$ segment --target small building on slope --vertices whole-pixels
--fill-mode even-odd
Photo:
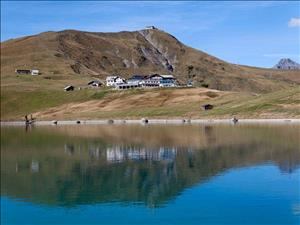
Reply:
[[[108,76],[106,79],[106,86],[111,87],[115,87],[116,85],[125,84],[126,82],[126,80],[118,76]]]
[[[67,86],[63,89],[66,91],[73,91],[74,90],[74,86],[70,85]]]

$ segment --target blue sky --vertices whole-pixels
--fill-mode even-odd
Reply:
[[[175,36],[182,42],[194,48],[199,49],[229,62],[247,65],[265,67],[271,67],[281,58],[290,58],[298,62],[300,61],[300,2],[273,2],[269,1],[263,2],[222,2],[218,1],[212,2],[178,2],[157,2],[153,1],[131,2],[119,2],[57,1],[48,2],[44,1],[14,1],[1,1],[1,41],[13,38],[48,31],[55,31],[67,29],[74,29],[99,32],[114,32],[124,30],[139,30],[148,25],[153,25]]]

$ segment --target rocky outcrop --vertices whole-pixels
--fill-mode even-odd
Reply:
[[[177,56],[176,54],[172,55],[170,55],[168,50],[168,46],[165,46],[159,43],[159,42],[160,41],[153,37],[153,31],[149,30],[142,30],[138,32],[145,38],[145,39],[154,49],[157,54],[156,55],[158,56],[157,59],[168,71],[173,72],[175,68],[175,64],[177,63]]]
[[[300,64],[299,64],[288,58],[283,58],[285,59],[281,59],[273,68],[283,70],[300,70]]]

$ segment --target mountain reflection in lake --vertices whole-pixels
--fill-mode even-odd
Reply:
[[[299,174],[300,157],[299,142],[299,126],[287,125],[283,126],[259,125],[238,125],[234,126],[226,125],[203,126],[197,125],[109,125],[93,126],[76,125],[68,126],[33,127],[27,130],[19,127],[1,127],[1,197],[3,198],[52,207],[76,208],[83,205],[91,205],[105,203],[120,203],[124,206],[139,205],[148,208],[165,208],[174,203],[178,197],[184,194],[185,190],[207,184],[213,179],[233,169],[252,168],[259,165],[276,165],[284,176],[295,173]],[[287,191],[293,189],[295,205],[290,208],[299,207],[299,191],[299,187],[286,187]],[[233,184],[234,188],[239,186],[238,182]],[[216,204],[214,210],[219,210]]]

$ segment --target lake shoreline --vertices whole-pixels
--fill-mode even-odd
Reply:
[[[32,124],[37,125],[94,125],[117,124],[235,124],[231,119],[143,119],[137,120],[123,119],[125,120],[119,119],[103,119],[101,120],[56,120],[48,121],[50,120],[40,121],[36,121]],[[300,124],[300,119],[239,119],[237,124]],[[25,126],[25,121],[0,121],[1,126]]]

